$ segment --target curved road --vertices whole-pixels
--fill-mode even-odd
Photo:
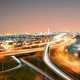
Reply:
[[[49,48],[49,44],[48,46],[47,44],[45,52],[43,56],[43,59],[46,64],[55,72],[63,78],[67,80],[73,80],[73,79],[62,71],[60,69],[55,66],[56,65],[52,63],[49,57],[49,51],[48,53]]]
[[[64,79],[67,80],[72,80],[74,79],[62,71],[54,64],[52,62],[50,58],[49,50],[49,46],[52,44],[55,46],[57,45],[58,47],[59,43],[57,44],[56,45],[56,41],[51,41],[53,42],[49,42],[46,46],[45,52],[43,56],[43,59],[44,61],[53,71]],[[61,45],[63,50],[63,46],[66,45],[68,46],[69,45],[75,42],[75,40],[70,40],[72,39],[64,41],[61,43],[60,42],[60,47]],[[53,44],[53,43],[54,43],[55,44]],[[59,47],[58,48],[59,50]]]
[[[17,66],[13,68],[7,70],[1,71],[0,70],[0,74],[9,72],[20,68],[22,65],[21,61],[14,56],[10,56],[17,62]]]

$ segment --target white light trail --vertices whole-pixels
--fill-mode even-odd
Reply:
[[[44,62],[55,72],[63,78],[67,80],[74,80],[66,74],[58,68],[54,65],[56,64],[53,64],[49,58],[49,52],[48,54],[49,45],[50,44],[46,45],[45,54],[44,52],[43,58]]]

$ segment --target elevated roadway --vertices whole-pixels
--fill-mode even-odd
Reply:
[[[14,50],[2,52],[0,52],[0,57],[11,56],[15,55],[13,56],[20,55],[27,55],[34,52],[44,51],[44,47],[39,47],[41,48],[37,48],[27,49],[15,50]]]

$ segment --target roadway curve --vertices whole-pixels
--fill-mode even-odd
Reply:
[[[60,64],[64,58],[65,61],[64,55],[62,54],[60,54],[61,51],[64,52],[64,49],[65,47],[70,45],[76,41],[76,39],[69,39],[66,41],[61,42],[57,44],[56,45],[56,41],[51,42],[46,45],[45,54],[44,52],[43,58],[44,62],[55,72],[64,79],[67,80],[73,80],[73,78],[65,73],[61,70],[54,64],[52,62],[50,57],[49,48],[50,45],[53,44],[53,46],[56,51],[56,53],[55,53],[57,57],[56,57],[55,61],[57,62],[57,59],[59,61],[58,64]],[[63,55],[63,59],[61,61],[61,58],[59,58],[59,54],[61,57]],[[68,64],[69,69],[71,67],[72,69],[73,65],[71,66],[70,66]],[[67,66],[67,62],[66,65],[63,66]],[[69,60],[69,62],[70,62],[70,61]],[[63,64],[64,64],[64,63],[63,62]],[[78,64],[79,64],[79,63],[78,62]],[[75,67],[76,67],[76,66],[75,65]],[[80,67],[79,68],[80,70]]]
[[[10,56],[16,61],[17,65],[17,66],[13,68],[6,70],[0,71],[0,74],[10,72],[20,68],[22,65],[21,61],[14,56]]]

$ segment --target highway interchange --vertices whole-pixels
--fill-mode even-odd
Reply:
[[[45,63],[51,70],[62,78],[64,79],[62,80],[75,80],[75,79],[77,80],[77,77],[76,79],[73,75],[72,77],[71,70],[74,74],[75,73],[79,74],[80,70],[80,66],[79,61],[80,63],[79,59],[76,59],[75,56],[71,55],[72,56],[68,56],[71,54],[65,54],[69,52],[67,50],[66,48],[77,41],[77,38],[76,40],[75,35],[65,33],[61,33],[53,37],[53,40],[46,42],[42,43],[38,43],[37,46],[39,46],[39,47],[27,49],[18,49],[20,50],[10,49],[9,51],[9,49],[3,52],[0,52],[0,58],[6,58],[8,56],[9,58],[9,56],[13,58],[18,64],[16,67],[11,69],[0,72],[0,73],[4,73],[12,70],[15,70],[21,67],[23,62],[25,64],[32,68],[46,77],[50,80],[57,80],[53,78],[37,67],[31,64],[27,61],[25,61],[22,57],[21,59],[21,56],[25,55],[23,56],[28,56],[28,53],[30,56],[30,53],[34,53],[33,55],[36,55],[34,52],[37,52],[44,51],[43,55],[41,54],[43,57],[42,59]],[[56,64],[58,64],[58,66],[64,65],[62,66],[67,68],[63,70],[60,68],[55,65]],[[50,48],[52,48],[55,52],[52,53],[54,54],[50,54],[49,49]],[[66,58],[68,58],[68,57],[73,59],[72,61]],[[41,47],[38,45],[44,45],[46,46],[41,46]],[[68,74],[65,73],[67,72],[63,72],[65,71],[69,72],[68,73]],[[16,56],[19,55],[20,57],[18,57]],[[54,63],[55,61],[56,59],[56,63]],[[70,71],[67,70],[69,69]]]

